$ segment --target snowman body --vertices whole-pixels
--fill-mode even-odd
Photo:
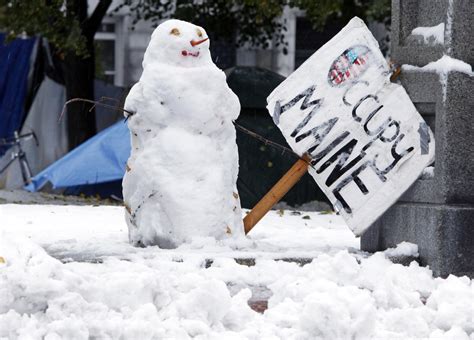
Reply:
[[[243,235],[241,208],[236,186],[238,170],[238,155],[235,130],[232,123],[240,113],[240,105],[237,97],[228,87],[224,73],[214,65],[210,57],[208,41],[204,41],[205,33],[202,28],[177,20],[168,20],[156,29],[145,54],[143,74],[126,99],[125,109],[134,113],[127,119],[131,135],[132,149],[123,182],[123,191],[130,242],[135,245],[157,245],[163,248],[174,248],[197,237],[209,236],[221,239]]]

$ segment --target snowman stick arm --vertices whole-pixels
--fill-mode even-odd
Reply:
[[[293,187],[308,170],[309,164],[309,157],[305,155],[297,161],[290,169],[270,190],[254,207],[245,217],[243,221],[245,232],[247,235],[252,229],[269,210]]]
[[[61,120],[66,111],[68,105],[75,102],[85,102],[93,104],[95,106],[99,106],[118,111],[124,112],[128,114],[128,116],[133,116],[134,112],[125,109],[118,106],[111,105],[103,103],[99,101],[97,101],[81,98],[73,98],[67,101],[66,101],[63,107],[63,109],[58,120],[58,121],[62,121]]]

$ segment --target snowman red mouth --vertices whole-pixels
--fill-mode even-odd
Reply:
[[[188,56],[197,57],[199,56],[199,51],[193,52],[191,52],[184,50],[180,53],[184,56]]]

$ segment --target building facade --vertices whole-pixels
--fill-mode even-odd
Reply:
[[[286,8],[281,19],[286,21],[286,27],[285,38],[288,44],[286,47],[287,53],[283,53],[283,47],[265,49],[246,46],[237,48],[232,44],[215,41],[211,42],[211,51],[214,61],[220,68],[224,69],[235,66],[255,66],[268,69],[285,76],[289,75],[313,53],[336,34],[344,26],[339,24],[328,24],[325,30],[320,32],[312,29],[310,22],[305,17],[304,11]],[[151,22],[140,21],[131,29],[131,18],[123,11],[116,13],[110,13],[104,19],[100,29],[95,38],[96,40],[99,73],[102,78],[115,85],[128,87],[139,79],[142,71],[141,65],[144,53],[150,39],[153,28]],[[383,25],[370,25],[375,37],[382,39],[386,34]],[[96,0],[89,0],[90,8],[94,8]],[[110,8],[115,8],[114,3]]]

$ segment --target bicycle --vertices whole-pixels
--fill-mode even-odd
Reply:
[[[19,160],[20,166],[21,171],[24,184],[27,185],[32,182],[32,173],[25,153],[22,148],[21,143],[22,140],[28,140],[32,138],[35,140],[36,146],[40,146],[34,131],[20,135],[16,130],[12,137],[4,138],[0,139],[0,146],[10,146],[13,148],[15,148],[11,154],[11,158],[8,162],[4,167],[0,169],[0,175],[7,170],[8,167],[17,159]]]

